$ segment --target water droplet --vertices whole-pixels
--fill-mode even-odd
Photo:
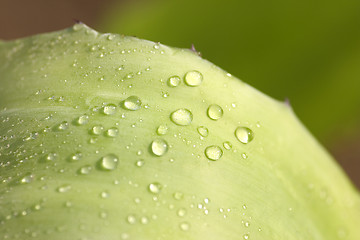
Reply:
[[[190,110],[182,108],[171,113],[170,119],[176,124],[181,126],[185,126],[191,124],[192,120],[193,120],[193,116]]]
[[[223,115],[223,110],[220,106],[216,104],[213,104],[209,106],[207,110],[207,114],[209,118],[213,120],[217,120],[221,118]]]
[[[112,104],[108,104],[104,106],[102,110],[103,114],[108,115],[113,115],[116,111],[116,105]]]
[[[69,159],[71,161],[77,161],[81,160],[82,156],[82,153],[78,152],[73,154],[72,154]]]
[[[178,208],[177,215],[180,217],[184,217],[186,214],[186,210],[184,208],[180,208],[179,210]]]
[[[209,133],[208,129],[205,127],[203,126],[201,126],[197,128],[198,133],[203,137],[207,137]]]
[[[67,184],[65,184],[57,188],[57,190],[59,193],[63,193],[67,192],[71,190],[71,185]]]
[[[57,154],[55,153],[49,153],[45,156],[45,160],[48,161],[53,161],[57,159]]]
[[[154,155],[159,156],[163,156],[168,150],[168,145],[166,141],[162,139],[155,139],[151,144],[151,150]]]
[[[125,99],[123,103],[123,107],[128,110],[134,111],[140,109],[141,107],[141,100],[136,96],[131,96],[126,99]]]
[[[162,185],[160,183],[156,182],[149,184],[148,189],[151,193],[155,194],[159,194],[162,188]]]
[[[147,224],[149,222],[148,218],[144,216],[145,217],[141,217],[140,222],[143,224]]]
[[[180,84],[181,80],[182,79],[178,76],[173,76],[169,78],[168,81],[168,86],[172,87],[176,87]]]
[[[103,132],[104,128],[102,125],[95,125],[97,126],[93,126],[91,129],[91,133],[94,135],[99,135]]]
[[[232,148],[232,144],[228,141],[227,141],[223,143],[223,146],[226,150],[230,150]]]
[[[89,116],[85,115],[83,115],[79,117],[76,119],[76,124],[79,125],[83,125],[87,124],[89,120]]]
[[[81,167],[78,171],[79,174],[84,175],[90,174],[90,173],[92,170],[92,166],[88,165],[84,165],[86,166]]]
[[[179,226],[182,231],[187,231],[191,228],[190,227],[189,223],[185,222],[182,223],[181,222]]]
[[[139,160],[135,162],[137,163],[135,165],[138,167],[142,167],[143,166],[145,162],[143,160]]]
[[[244,234],[243,237],[245,240],[249,239],[249,235],[248,234]]]
[[[107,212],[103,211],[101,211],[99,215],[100,218],[105,219],[106,219],[108,215]]]
[[[110,196],[109,192],[105,191],[104,191],[100,193],[100,197],[104,199],[111,197]]]
[[[67,128],[68,130],[69,125],[67,121],[64,121],[57,126],[57,130],[62,131],[66,130]]]
[[[195,70],[193,71],[191,71],[187,72],[184,78],[185,82],[188,86],[194,87],[198,86],[202,83],[203,77],[203,75],[199,72]]]
[[[129,215],[127,218],[127,222],[130,224],[135,224],[136,223],[136,219],[134,215]]]
[[[109,128],[107,131],[106,129],[105,136],[113,138],[117,136],[119,132],[118,128],[114,127],[111,127],[113,128]]]
[[[248,157],[246,153],[242,153],[241,155],[243,159],[247,159]]]
[[[210,146],[208,146],[205,150],[205,154],[208,159],[214,161],[218,160],[222,157],[223,153],[222,149],[218,146],[214,145]]]
[[[99,163],[100,169],[110,171],[116,169],[118,164],[119,160],[117,156],[113,154],[108,154],[100,159]]]
[[[168,129],[169,128],[165,125],[160,125],[157,129],[157,131],[156,131],[158,135],[165,135],[167,133]]]
[[[22,184],[27,184],[33,181],[33,180],[35,176],[33,174],[29,173],[27,174],[21,178],[19,182]]]
[[[251,226],[250,225],[250,223],[248,222],[244,222],[244,226],[247,227]]]
[[[235,131],[235,135],[238,140],[242,143],[246,144],[252,141],[254,137],[253,131],[250,129],[246,127],[238,127]]]

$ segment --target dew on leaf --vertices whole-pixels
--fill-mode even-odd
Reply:
[[[154,155],[159,156],[163,156],[168,150],[168,145],[166,141],[162,139],[155,139],[151,144],[151,151]]]
[[[169,78],[167,84],[168,82],[168,86],[173,87],[177,87],[180,83],[181,82],[181,78],[178,76],[173,76]]]
[[[165,125],[160,125],[157,129],[156,133],[159,135],[165,135],[167,133],[168,129],[169,128]]]
[[[117,136],[119,132],[118,128],[114,127],[107,129],[105,133],[105,136],[112,138],[116,137]]]
[[[82,167],[78,170],[78,173],[82,175],[86,175],[90,174],[90,173],[92,170],[92,166],[88,165],[86,165]]]
[[[90,132],[94,135],[99,135],[103,132],[104,128],[102,125],[96,125],[92,127]]]
[[[128,97],[128,98],[124,100],[122,104],[124,108],[128,110],[135,111],[141,108],[141,103],[142,103],[140,99],[136,96],[132,96]]]
[[[197,129],[198,133],[203,137],[207,137],[209,133],[209,131],[206,127],[202,126],[199,126]]]
[[[79,117],[75,120],[75,123],[78,125],[83,125],[87,124],[89,120],[89,116],[85,115],[83,115]]]
[[[69,157],[70,162],[71,161],[77,161],[81,160],[82,156],[82,153],[81,152],[77,152],[73,154]]]
[[[116,169],[119,161],[118,157],[114,154],[109,154],[103,157],[99,160],[99,166],[101,170],[111,171],[112,170]]]
[[[236,138],[242,143],[246,144],[252,141],[254,137],[254,134],[252,130],[247,127],[238,127],[237,129],[236,127],[235,134]]]
[[[65,184],[57,188],[57,190],[59,193],[63,193],[67,192],[71,190],[71,185],[67,184]]]
[[[181,222],[179,226],[182,231],[189,231],[190,227],[190,224],[186,222],[182,222],[182,224]]]
[[[213,104],[209,106],[207,110],[207,114],[209,118],[213,120],[217,120],[221,118],[223,115],[223,110],[220,106],[216,104]]]
[[[205,156],[210,160],[214,161],[218,160],[222,157],[223,153],[222,149],[218,146],[214,145],[210,146],[208,146],[205,150]]]
[[[69,125],[70,124],[66,121],[63,121],[63,122],[59,124],[56,128],[56,129],[60,131],[64,131],[64,130],[68,129]]]
[[[116,113],[116,105],[112,104],[109,104],[105,105],[102,109],[102,113],[106,115],[112,115]]]
[[[232,144],[228,141],[227,141],[223,143],[223,146],[226,150],[230,150],[232,148]]]
[[[192,120],[193,120],[193,116],[190,110],[183,108],[181,108],[171,113],[170,117],[171,121],[178,125],[183,126],[185,126],[191,124]]]
[[[194,71],[190,71],[185,74],[184,80],[187,85],[193,87],[199,86],[202,82],[203,78],[203,76],[199,71],[193,70]]]
[[[149,184],[148,189],[151,192],[149,193],[158,194],[161,192],[162,186],[160,183],[156,182]]]

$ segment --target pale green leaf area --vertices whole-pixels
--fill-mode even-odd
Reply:
[[[360,74],[360,0],[304,0],[300,1],[278,0],[262,0],[258,1],[238,0],[226,0],[222,1],[212,0],[150,0],[141,1],[137,4],[115,4],[106,11],[98,25],[102,30],[141,37],[173,46],[190,48],[192,43],[207,59],[269,95],[280,100],[289,99],[298,116],[317,138],[328,146],[337,144],[342,139],[353,137],[359,132],[360,112],[359,82]]]
[[[13,239],[61,240],[68,239],[95,240],[144,239],[153,240],[184,239],[188,240],[291,239],[312,239],[317,240],[346,239],[359,240],[360,203],[359,194],[335,162],[301,124],[289,106],[268,97],[189,50],[175,48],[131,37],[109,34],[101,34],[80,23],[66,30],[0,43],[0,239]]]

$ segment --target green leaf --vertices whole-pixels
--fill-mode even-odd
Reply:
[[[338,139],[354,135],[360,127],[360,99],[359,95],[360,83],[360,34],[359,27],[360,17],[358,13],[360,2],[356,0],[339,1],[335,0],[315,0],[293,1],[283,0],[261,1],[225,0],[220,2],[213,0],[177,0],[173,1],[153,0],[131,5],[112,6],[99,25],[105,30],[150,39],[174,46],[189,47],[193,44],[206,58],[262,91],[278,99],[289,99],[297,114],[321,142],[334,145]]]
[[[101,34],[81,24],[76,24],[73,28],[0,44],[0,123],[0,239],[108,239],[187,239],[191,240],[210,239],[359,239],[360,201],[359,194],[333,160],[307,131],[286,104],[273,100],[189,50],[173,48],[136,38],[110,34]]]

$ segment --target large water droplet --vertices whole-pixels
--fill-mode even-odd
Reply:
[[[197,128],[198,133],[203,137],[207,137],[209,133],[208,129],[205,127],[203,126],[201,126]]]
[[[168,145],[166,141],[162,139],[155,139],[151,144],[151,150],[154,155],[159,156],[163,156],[168,150]]]
[[[113,115],[116,111],[116,105],[112,104],[108,104],[104,106],[102,110],[102,112],[106,115]]]
[[[159,194],[161,192],[162,186],[160,183],[156,182],[149,184],[148,189],[151,193],[155,194]]]
[[[213,120],[217,120],[221,118],[223,115],[223,110],[220,106],[216,104],[213,104],[209,106],[207,110],[207,114],[209,118]]]
[[[171,113],[170,119],[176,124],[181,126],[185,126],[191,124],[192,120],[193,120],[193,116],[190,110],[182,108]]]
[[[136,96],[131,96],[126,99],[125,99],[123,103],[123,107],[128,110],[134,111],[140,109],[141,107],[141,100]]]
[[[108,154],[100,159],[99,163],[100,169],[110,171],[116,169],[119,161],[118,157],[114,154]]]
[[[222,157],[223,153],[222,149],[218,146],[214,145],[210,146],[208,146],[205,150],[205,154],[208,159],[214,161],[218,160]]]
[[[195,70],[193,71],[191,71],[187,72],[184,78],[185,82],[188,86],[194,87],[198,86],[202,83],[203,77],[203,75],[199,72]]]
[[[238,140],[242,143],[246,144],[252,141],[254,137],[253,131],[250,129],[246,127],[238,127],[235,131],[235,135]]]
[[[168,81],[168,85],[171,87],[176,87],[180,84],[181,80],[182,79],[178,76],[173,76],[169,78]]]
[[[107,131],[106,129],[105,136],[113,138],[117,136],[119,132],[119,130],[115,127],[111,127],[113,128],[109,128]]]

